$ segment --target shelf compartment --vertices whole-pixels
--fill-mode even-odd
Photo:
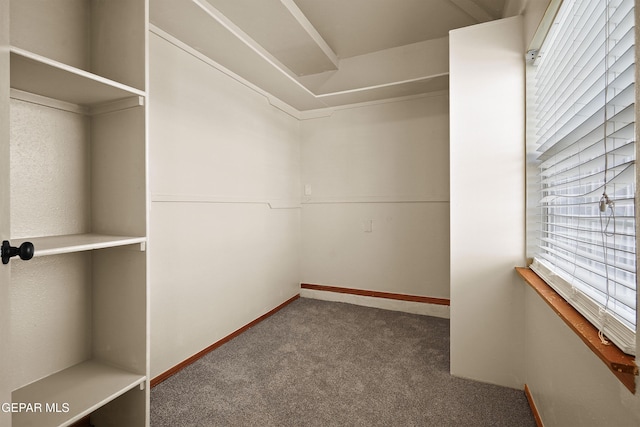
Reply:
[[[41,411],[13,413],[12,420],[12,426],[19,427],[47,425],[56,426],[67,426],[77,421],[137,386],[144,385],[146,377],[106,365],[97,361],[89,360],[49,376],[16,390],[12,394],[12,402],[19,403],[41,404]],[[58,412],[52,411],[52,405],[57,405]],[[63,411],[68,408],[67,412]]]
[[[141,244],[141,250],[145,249],[146,237],[119,236],[96,234],[88,233],[90,234],[80,234],[14,239],[11,240],[12,245],[17,246],[28,240],[33,243],[35,249],[33,257],[55,255],[86,251],[137,244]]]
[[[128,86],[25,50],[15,47],[11,47],[10,69],[11,79],[11,87],[15,89],[77,105],[90,106],[111,102],[134,96],[146,96],[143,91]]]

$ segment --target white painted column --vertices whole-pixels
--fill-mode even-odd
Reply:
[[[524,205],[525,199],[525,164],[524,145],[525,105],[524,45],[522,31],[522,18],[520,16],[450,31],[450,179],[451,331],[451,373],[456,376],[517,388],[523,388],[524,368],[524,286],[513,269],[525,263]]]

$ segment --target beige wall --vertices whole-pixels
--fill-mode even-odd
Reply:
[[[303,196],[302,221],[302,247],[301,282],[442,298],[449,298],[448,243],[449,186],[448,179],[448,93],[442,92],[426,96],[392,102],[362,105],[339,109],[327,116],[302,122],[302,184],[312,192]],[[367,224],[371,224],[371,231],[366,231]]]
[[[156,376],[255,319],[298,293],[300,209],[293,201],[299,197],[299,123],[296,119],[271,106],[263,96],[151,32],[150,37],[150,176],[151,198],[149,247],[151,291],[151,378]]]
[[[525,305],[526,319],[525,335],[526,363],[525,381],[529,388],[544,423],[545,427],[581,426],[589,427],[612,426],[628,427],[640,425],[640,398],[632,394],[609,370],[605,365],[552,310],[533,289],[527,288]]]

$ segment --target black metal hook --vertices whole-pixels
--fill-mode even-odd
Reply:
[[[33,257],[34,253],[34,245],[30,242],[26,242],[22,243],[19,247],[12,247],[9,241],[3,240],[1,248],[1,256],[3,264],[8,264],[11,257],[18,256],[23,260],[29,260]]]

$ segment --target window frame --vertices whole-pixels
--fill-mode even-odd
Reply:
[[[587,298],[583,298],[581,294],[576,295],[575,288],[565,281],[554,281],[553,274],[545,266],[541,267],[540,262],[533,262],[531,266],[533,270],[557,292],[561,297],[579,310],[582,315],[595,325],[604,323],[611,325],[611,320],[598,309],[598,305],[592,302]],[[532,198],[532,177],[538,173],[534,168],[535,163],[531,141],[530,113],[531,109],[529,96],[527,96],[527,211],[527,253],[530,259],[535,252],[536,241],[539,239],[540,227],[533,224],[531,220],[535,212],[539,211],[538,196]],[[541,47],[555,19],[562,2],[553,0],[532,42],[531,49],[528,53],[529,57],[535,57],[537,49]],[[636,339],[637,331],[628,331],[620,330],[619,325],[613,322],[617,334],[625,335],[625,339],[619,343],[624,353],[635,354],[637,348]],[[527,92],[532,84],[531,62],[527,66]],[[635,302],[638,302],[638,287],[636,274],[635,287]],[[635,204],[637,205],[638,178],[636,172],[636,191]],[[636,225],[638,223],[638,209],[634,213]],[[611,331],[611,326],[606,326],[603,332]],[[636,307],[635,315],[636,321],[638,317],[638,311]],[[636,110],[634,117],[638,116]],[[637,243],[637,232],[635,238]],[[633,72],[637,75],[637,71]]]

